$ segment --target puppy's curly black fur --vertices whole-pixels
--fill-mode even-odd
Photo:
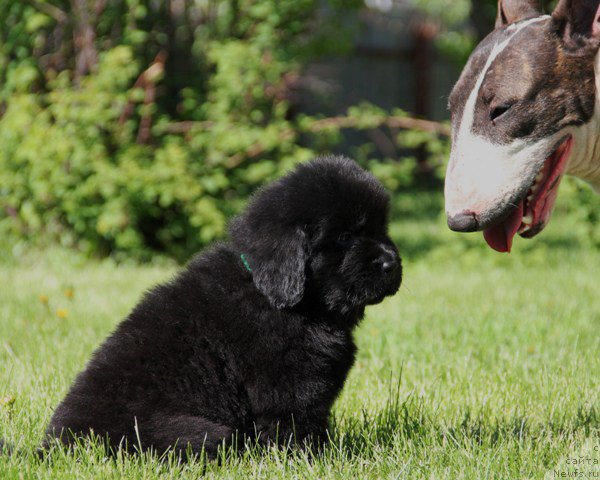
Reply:
[[[175,279],[150,291],[96,352],[53,415],[47,431],[48,439],[57,438],[66,444],[92,433],[106,439],[113,448],[124,443],[161,452],[173,448],[181,453],[190,447],[196,454],[204,448],[209,457],[215,457],[219,445],[234,438],[249,437],[266,444],[325,440],[330,408],[341,389],[356,354],[351,332],[363,316],[365,305],[377,303],[398,290],[402,273],[398,251],[387,235],[388,197],[380,183],[350,160],[328,156],[303,165],[255,195],[245,213],[234,220],[230,228],[231,240],[195,257]]]

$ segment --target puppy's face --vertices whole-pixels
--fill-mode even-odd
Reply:
[[[389,199],[382,185],[369,173],[360,168],[355,162],[343,158],[325,157],[303,165],[257,194],[244,214],[233,222],[230,230],[235,243],[248,261],[255,284],[274,308],[289,308],[300,303],[313,309],[322,309],[345,314],[359,311],[367,305],[381,302],[383,298],[396,292],[401,284],[402,270],[398,251],[387,234]]]
[[[310,242],[310,254],[307,264],[307,286],[309,292],[315,292],[329,309],[345,313],[354,309],[381,302],[386,297],[396,293],[401,283],[402,275],[401,261],[396,247],[387,234],[387,222],[385,211],[362,212],[357,216],[357,212],[345,209],[334,216],[331,216],[318,223]]]

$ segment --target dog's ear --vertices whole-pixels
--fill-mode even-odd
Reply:
[[[552,15],[553,19],[560,23],[563,38],[567,43],[575,46],[579,45],[581,41],[593,40],[596,47],[600,44],[600,2],[597,0],[560,0],[557,5]]]
[[[297,228],[282,232],[265,232],[249,243],[247,253],[249,264],[255,285],[268,299],[272,306],[279,309],[296,305],[303,297],[305,285],[305,270],[308,257],[308,249],[305,231]]]
[[[513,23],[530,18],[533,18],[541,15],[541,12],[539,0],[498,0],[498,9],[495,28],[501,28]]]

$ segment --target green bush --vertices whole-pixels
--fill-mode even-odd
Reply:
[[[600,195],[592,187],[581,180],[571,177],[567,177],[561,184],[557,208],[570,222],[567,228],[570,235],[579,242],[585,244],[586,247],[596,248],[600,247]]]

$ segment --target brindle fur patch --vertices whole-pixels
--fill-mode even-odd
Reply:
[[[595,93],[594,62],[596,51],[591,48],[570,49],[562,40],[561,23],[549,16],[548,19],[533,23],[516,34],[507,47],[495,60],[487,71],[476,101],[472,133],[484,137],[494,144],[505,145],[512,143],[516,138],[533,142],[551,136],[569,125],[580,125],[588,122],[594,113]],[[465,104],[484,67],[486,59],[494,45],[504,40],[511,27],[495,31],[477,48],[450,97],[454,133],[458,132]],[[497,107],[510,108],[503,114],[492,120],[492,113]]]

